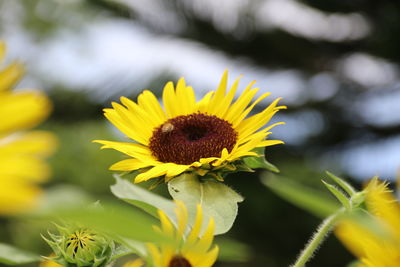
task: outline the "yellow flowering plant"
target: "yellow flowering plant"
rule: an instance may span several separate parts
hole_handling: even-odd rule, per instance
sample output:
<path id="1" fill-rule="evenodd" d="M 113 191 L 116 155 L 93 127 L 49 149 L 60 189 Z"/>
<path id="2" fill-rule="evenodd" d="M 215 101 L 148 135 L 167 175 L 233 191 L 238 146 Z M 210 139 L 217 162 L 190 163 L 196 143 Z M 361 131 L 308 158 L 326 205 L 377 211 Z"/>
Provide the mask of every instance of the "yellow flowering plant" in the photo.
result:
<path id="1" fill-rule="evenodd" d="M 138 96 L 137 103 L 125 97 L 120 98 L 122 104 L 112 103 L 112 107 L 104 110 L 105 117 L 132 141 L 130 142 L 120 142 L 101 140 L 94 141 L 103 144 L 102 148 L 110 148 L 121 152 L 130 157 L 111 166 L 110 170 L 123 171 L 129 171 L 140 170 L 133 180 L 137 183 L 160 177 L 166 182 L 185 172 L 193 172 L 201 176 L 208 174 L 212 175 L 218 179 L 223 179 L 222 173 L 243 167 L 242 158 L 251 156 L 264 158 L 264 154 L 258 154 L 255 149 L 284 143 L 279 140 L 268 140 L 271 128 L 283 122 L 276 123 L 262 129 L 278 111 L 286 106 L 278 106 L 279 98 L 273 101 L 268 107 L 256 114 L 248 116 L 257 104 L 271 94 L 266 92 L 252 102 L 259 89 L 253 88 L 254 82 L 250 83 L 239 97 L 234 101 L 240 78 L 236 79 L 232 86 L 228 91 L 228 74 L 226 70 L 217 89 L 208 93 L 197 102 L 193 88 L 186 85 L 184 78 L 180 79 L 175 87 L 172 82 L 168 82 L 164 88 L 162 97 L 163 101 L 163 108 L 152 92 L 146 90 Z"/>
<path id="2" fill-rule="evenodd" d="M 251 114 L 256 105 L 271 94 L 264 93 L 253 101 L 259 89 L 253 88 L 254 82 L 250 83 L 235 101 L 235 96 L 239 86 L 240 77 L 228 88 L 228 74 L 226 70 L 216 91 L 211 91 L 197 102 L 193 88 L 186 85 L 184 78 L 179 79 L 175 87 L 171 81 L 166 84 L 162 93 L 162 105 L 153 93 L 147 90 L 138 95 L 137 103 L 125 97 L 120 98 L 121 104 L 112 103 L 112 108 L 104 108 L 104 116 L 119 130 L 127 136 L 130 142 L 122 142 L 103 140 L 93 141 L 103 145 L 102 148 L 110 148 L 121 152 L 130 157 L 112 165 L 109 169 L 134 174 L 134 183 L 155 180 L 154 186 L 166 182 L 169 192 L 173 199 L 185 202 L 190 212 L 190 218 L 194 218 L 197 203 L 202 203 L 206 216 L 213 216 L 216 221 L 216 234 L 226 233 L 232 226 L 238 211 L 237 203 L 243 201 L 243 197 L 223 183 L 225 176 L 232 172 L 250 171 L 254 168 L 262 168 L 277 172 L 277 168 L 265 160 L 264 148 L 270 146 L 284 143 L 279 140 L 272 140 L 268 138 L 273 127 L 284 122 L 279 122 L 266 126 L 275 114 L 286 107 L 278 105 L 280 98 L 276 99 L 259 113 Z M 145 200 L 135 185 L 128 185 L 117 178 L 117 184 L 111 188 L 114 195 L 125 200 L 129 198 L 131 204 L 137 204 L 141 208 L 143 204 L 157 206 L 152 195 L 146 193 Z M 131 188 L 129 196 L 120 193 L 127 187 Z"/>
<path id="3" fill-rule="evenodd" d="M 327 188 L 336 198 L 341 205 L 338 205 L 316 191 L 284 178 L 263 177 L 264 184 L 289 201 L 321 217 L 325 218 L 292 266 L 297 267 L 302 267 L 309 261 L 324 241 L 329 233 L 333 230 L 338 238 L 359 260 L 348 265 L 354 267 L 395 267 L 399 265 L 400 251 L 400 204 L 389 188 L 387 182 L 380 181 L 377 177 L 373 178 L 363 190 L 357 191 L 346 181 L 328 172 L 328 176 L 335 184 L 322 181 Z"/>
<path id="4" fill-rule="evenodd" d="M 49 132 L 34 130 L 29 130 L 37 125 L 47 118 L 51 110 L 51 104 L 48 98 L 41 92 L 37 90 L 23 90 L 13 91 L 12 89 L 22 77 L 24 73 L 24 68 L 22 64 L 17 62 L 13 62 L 0 71 L 0 184 L 0 214 L 6 215 L 13 214 L 28 210 L 37 205 L 41 191 L 37 184 L 44 182 L 50 177 L 50 170 L 44 159 L 52 154 L 56 146 L 56 138 Z M 5 43 L 0 41 L 0 60 L 4 59 L 6 48 Z"/>
<path id="5" fill-rule="evenodd" d="M 376 176 L 368 184 L 364 190 L 365 194 L 365 203 L 367 211 L 372 217 L 381 231 L 375 231 L 369 228 L 358 221 L 346 220 L 339 223 L 335 231 L 336 235 L 342 242 L 360 261 L 355 266 L 364 267 L 393 267 L 399 265 L 400 253 L 400 204 L 398 199 L 394 196 L 387 183 L 379 180 Z"/>

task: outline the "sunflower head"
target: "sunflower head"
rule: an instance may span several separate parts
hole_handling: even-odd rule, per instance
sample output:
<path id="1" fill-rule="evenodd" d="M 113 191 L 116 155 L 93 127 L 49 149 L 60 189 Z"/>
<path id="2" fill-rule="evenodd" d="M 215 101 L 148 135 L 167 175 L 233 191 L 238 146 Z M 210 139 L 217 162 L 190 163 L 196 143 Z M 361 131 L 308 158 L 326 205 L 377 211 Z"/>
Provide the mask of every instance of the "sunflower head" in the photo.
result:
<path id="1" fill-rule="evenodd" d="M 103 148 L 114 148 L 130 157 L 111 166 L 110 170 L 129 171 L 139 170 L 140 174 L 136 176 L 135 182 L 141 182 L 152 178 L 163 177 L 166 181 L 185 172 L 195 172 L 201 176 L 218 173 L 217 177 L 222 177 L 221 173 L 225 173 L 245 169 L 242 159 L 249 156 L 262 157 L 255 149 L 282 143 L 278 140 L 267 140 L 271 128 L 280 123 L 276 123 L 264 128 L 276 112 L 286 107 L 277 105 L 280 99 L 275 100 L 261 112 L 248 116 L 256 105 L 270 94 L 265 93 L 252 101 L 259 89 L 252 87 L 254 83 L 250 83 L 240 95 L 234 101 L 239 82 L 238 78 L 229 90 L 227 86 L 227 72 L 225 72 L 216 91 L 211 91 L 200 100 L 196 101 L 194 90 L 185 84 L 185 80 L 181 78 L 175 87 L 171 81 L 167 83 L 163 91 L 163 108 L 153 94 L 147 90 L 140 94 L 137 103 L 121 96 L 121 104 L 112 103 L 112 107 L 104 110 L 105 116 L 121 131 L 130 138 L 132 142 L 117 142 L 101 140 L 94 141 L 103 144 Z"/>
<path id="2" fill-rule="evenodd" d="M 50 260 L 58 263 L 64 266 L 72 267 L 79 266 L 87 266 L 100 267 L 105 266 L 110 262 L 112 253 L 114 249 L 114 245 L 113 241 L 100 234 L 86 228 L 74 227 L 65 227 L 57 226 L 59 231 L 59 235 L 49 233 L 51 239 L 44 238 L 54 251 L 55 257 L 47 258 Z"/>
<path id="3" fill-rule="evenodd" d="M 159 216 L 161 223 L 161 227 L 155 227 L 155 229 L 165 235 L 167 240 L 171 240 L 169 243 L 157 244 L 150 243 L 146 245 L 149 252 L 149 257 L 148 262 L 153 264 L 149 266 L 160 267 L 209 267 L 213 265 L 217 258 L 219 250 L 217 246 L 211 248 L 213 240 L 214 226 L 214 222 L 212 218 L 209 221 L 207 226 L 202 229 L 203 219 L 202 209 L 200 205 L 197 206 L 197 211 L 194 225 L 191 229 L 188 225 L 188 212 L 185 205 L 180 201 L 176 201 L 176 207 L 175 211 L 177 218 L 177 222 L 175 226 L 163 211 L 159 211 Z"/>

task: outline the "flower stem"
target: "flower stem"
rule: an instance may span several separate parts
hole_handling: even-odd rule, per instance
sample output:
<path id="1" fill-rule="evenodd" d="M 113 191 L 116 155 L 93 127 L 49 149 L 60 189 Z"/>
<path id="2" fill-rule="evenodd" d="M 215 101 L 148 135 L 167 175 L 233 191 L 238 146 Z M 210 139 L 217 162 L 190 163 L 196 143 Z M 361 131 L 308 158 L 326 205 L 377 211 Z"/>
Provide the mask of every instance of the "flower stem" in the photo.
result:
<path id="1" fill-rule="evenodd" d="M 335 213 L 324 220 L 320 225 L 298 257 L 295 263 L 290 267 L 304 267 L 307 262 L 312 258 L 314 254 L 318 249 L 334 226 L 338 219 L 343 213 L 343 209 L 340 209 Z"/>

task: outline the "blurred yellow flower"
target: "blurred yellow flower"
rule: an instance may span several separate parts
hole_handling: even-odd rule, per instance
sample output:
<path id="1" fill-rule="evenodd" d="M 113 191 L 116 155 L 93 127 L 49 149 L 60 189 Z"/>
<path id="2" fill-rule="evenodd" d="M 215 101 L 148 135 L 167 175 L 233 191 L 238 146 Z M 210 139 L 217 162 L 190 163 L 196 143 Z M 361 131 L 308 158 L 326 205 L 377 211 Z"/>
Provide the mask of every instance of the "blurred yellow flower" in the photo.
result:
<path id="1" fill-rule="evenodd" d="M 173 82 L 168 82 L 163 91 L 163 108 L 160 104 L 154 94 L 147 90 L 140 94 L 136 103 L 125 97 L 121 97 L 121 104 L 112 103 L 113 108 L 104 109 L 105 117 L 111 122 L 122 132 L 137 143 L 117 142 L 98 140 L 94 141 L 105 145 L 101 148 L 112 148 L 128 155 L 132 158 L 123 160 L 111 166 L 110 170 L 129 171 L 146 168 L 135 178 L 135 182 L 141 182 L 156 177 L 165 176 L 166 181 L 186 171 L 195 171 L 200 169 L 206 172 L 213 169 L 223 168 L 225 164 L 238 160 L 245 156 L 259 156 L 252 150 L 258 147 L 264 147 L 284 143 L 278 140 L 265 140 L 271 132 L 269 130 L 280 123 L 276 123 L 260 130 L 263 126 L 267 124 L 277 111 L 286 107 L 277 105 L 280 99 L 276 100 L 261 112 L 248 117 L 254 106 L 270 94 L 265 93 L 251 103 L 259 88 L 252 88 L 254 82 L 250 83 L 237 100 L 233 102 L 240 78 L 238 78 L 227 93 L 227 85 L 228 75 L 226 70 L 217 90 L 209 92 L 204 98 L 196 102 L 194 90 L 185 84 L 185 80 L 181 78 L 174 89 Z"/>
<path id="2" fill-rule="evenodd" d="M 397 267 L 400 263 L 400 203 L 388 188 L 388 184 L 381 182 L 375 177 L 368 185 L 365 190 L 366 194 L 366 204 L 369 212 L 381 222 L 383 229 L 389 234 L 381 236 L 375 233 L 369 229 L 354 222 L 350 221 L 342 222 L 337 228 L 335 232 L 337 236 L 344 244 L 360 261 L 359 267 Z"/>
<path id="3" fill-rule="evenodd" d="M 144 261 L 141 259 L 138 259 L 131 261 L 124 264 L 123 267 L 140 267 L 144 265 Z"/>
<path id="4" fill-rule="evenodd" d="M 42 262 L 39 265 L 39 267 L 63 267 L 63 266 L 53 261 L 50 260 L 46 260 Z"/>
<path id="5" fill-rule="evenodd" d="M 159 267 L 209 267 L 213 265 L 217 258 L 219 249 L 216 245 L 211 249 L 214 231 L 214 220 L 211 218 L 201 237 L 199 237 L 202 231 L 202 224 L 203 220 L 202 209 L 200 205 L 197 206 L 197 212 L 194 225 L 190 230 L 188 226 L 188 212 L 186 206 L 180 201 L 176 201 L 177 206 L 175 210 L 177 217 L 177 226 L 176 228 L 165 213 L 159 210 L 158 212 L 161 223 L 161 228 L 155 227 L 156 230 L 164 234 L 169 239 L 175 241 L 173 242 L 158 245 L 148 242 L 147 247 L 150 256 L 149 259 L 150 266 Z"/>
<path id="6" fill-rule="evenodd" d="M 47 117 L 51 109 L 51 104 L 47 97 L 39 91 L 33 90 L 19 90 L 15 92 L 11 91 L 12 87 L 17 83 L 22 76 L 24 72 L 23 66 L 18 63 L 12 63 L 0 71 L 0 186 L 0 214 L 9 214 L 22 211 L 30 208 L 35 205 L 37 198 L 41 192 L 39 187 L 35 184 L 45 181 L 49 177 L 50 173 L 48 166 L 44 161 L 45 157 L 52 153 L 56 146 L 56 139 L 52 134 L 42 131 L 24 131 L 37 125 Z M 4 58 L 6 48 L 4 43 L 0 41 L 0 60 Z"/>

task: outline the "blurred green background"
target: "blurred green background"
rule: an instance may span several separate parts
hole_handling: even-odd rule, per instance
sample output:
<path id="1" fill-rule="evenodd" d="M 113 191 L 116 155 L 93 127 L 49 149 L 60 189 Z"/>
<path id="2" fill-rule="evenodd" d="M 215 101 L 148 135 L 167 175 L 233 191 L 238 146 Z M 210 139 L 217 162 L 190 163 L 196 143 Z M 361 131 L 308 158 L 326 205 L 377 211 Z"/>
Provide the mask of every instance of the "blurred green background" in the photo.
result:
<path id="1" fill-rule="evenodd" d="M 215 88 L 224 69 L 230 69 L 230 81 L 242 73 L 241 91 L 249 81 L 256 80 L 262 92 L 271 91 L 274 98 L 281 97 L 289 109 L 281 112 L 273 121 L 285 121 L 287 125 L 275 127 L 273 138 L 284 140 L 287 144 L 268 148 L 266 152 L 267 159 L 281 169 L 280 174 L 325 191 L 320 182 L 326 169 L 351 180 L 357 185 L 377 174 L 384 179 L 393 180 L 400 165 L 400 77 L 399 73 L 400 53 L 400 3 L 396 1 L 351 0 L 347 1 L 321 0 L 208 0 L 196 1 L 174 0 L 169 1 L 155 0 L 139 1 L 129 0 L 0 0 L 0 35 L 8 44 L 8 59 L 18 59 L 26 63 L 29 72 L 18 87 L 37 87 L 46 91 L 54 103 L 54 111 L 51 117 L 41 128 L 51 130 L 60 137 L 60 149 L 50 160 L 54 172 L 53 179 L 44 186 L 49 188 L 62 184 L 73 185 L 99 199 L 112 198 L 109 188 L 113 181 L 109 166 L 123 157 L 115 151 L 99 151 L 99 145 L 90 142 L 94 139 L 125 139 L 102 116 L 102 108 L 108 107 L 122 95 L 135 99 L 140 91 L 149 88 L 159 96 L 164 84 L 170 80 L 175 81 L 182 76 L 195 88 L 198 97 Z M 247 199 L 239 207 L 239 215 L 229 236 L 248 245 L 253 253 L 248 263 L 220 263 L 215 266 L 265 266 L 272 267 L 289 266 L 321 220 L 279 198 L 261 184 L 258 173 L 250 173 L 232 175 L 225 181 Z M 0 240 L 47 255 L 50 250 L 38 234 L 46 232 L 42 224 L 13 219 L 0 218 Z M 316 256 L 307 266 L 345 266 L 353 257 L 331 236 Z M 268 104 L 272 98 L 268 98 L 259 108 Z"/>

